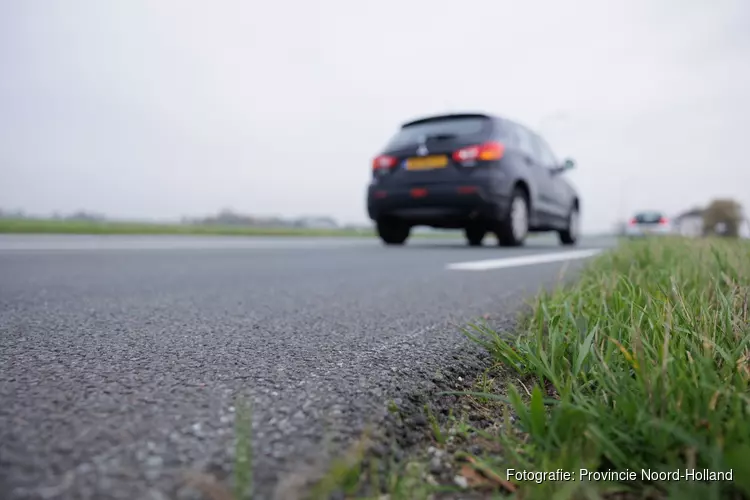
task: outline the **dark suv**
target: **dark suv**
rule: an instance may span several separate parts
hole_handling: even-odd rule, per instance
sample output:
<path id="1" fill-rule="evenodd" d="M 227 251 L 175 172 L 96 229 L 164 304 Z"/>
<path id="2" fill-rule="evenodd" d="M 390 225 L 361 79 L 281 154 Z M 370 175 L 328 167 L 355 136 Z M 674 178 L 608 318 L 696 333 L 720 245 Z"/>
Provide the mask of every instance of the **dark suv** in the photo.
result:
<path id="1" fill-rule="evenodd" d="M 544 140 L 526 127 L 506 119 L 485 114 L 451 114 L 424 118 L 404 124 L 372 163 L 373 176 L 368 191 L 368 214 L 376 222 L 378 234 L 387 245 L 401 245 L 407 240 L 412 227 L 420 225 L 446 229 L 463 229 L 470 245 L 479 246 L 488 232 L 494 233 L 502 246 L 518 246 L 523 244 L 528 232 L 557 231 L 562 244 L 574 245 L 578 238 L 580 203 L 579 196 L 564 178 L 563 173 L 576 165 L 570 160 L 559 163 Z"/>

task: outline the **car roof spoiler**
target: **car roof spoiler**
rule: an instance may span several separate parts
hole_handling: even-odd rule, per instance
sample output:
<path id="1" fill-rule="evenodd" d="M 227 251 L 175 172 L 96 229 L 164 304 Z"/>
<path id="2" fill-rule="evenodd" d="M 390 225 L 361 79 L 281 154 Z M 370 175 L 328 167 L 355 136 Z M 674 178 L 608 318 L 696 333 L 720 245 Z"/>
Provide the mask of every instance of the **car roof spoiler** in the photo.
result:
<path id="1" fill-rule="evenodd" d="M 454 119 L 471 118 L 476 118 L 493 119 L 493 117 L 484 113 L 455 113 L 451 114 L 434 115 L 417 119 L 405 123 L 400 127 L 403 128 L 423 123 Z"/>

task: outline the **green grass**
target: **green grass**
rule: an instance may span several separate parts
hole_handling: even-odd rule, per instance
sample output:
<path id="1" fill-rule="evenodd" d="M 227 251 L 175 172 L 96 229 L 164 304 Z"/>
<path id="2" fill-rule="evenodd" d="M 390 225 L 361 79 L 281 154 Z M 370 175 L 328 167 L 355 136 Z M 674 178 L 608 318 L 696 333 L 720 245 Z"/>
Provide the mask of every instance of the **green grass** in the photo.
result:
<path id="1" fill-rule="evenodd" d="M 346 229 L 331 230 L 296 228 L 271 228 L 207 225 L 150 223 L 136 222 L 119 222 L 71 221 L 48 219 L 0 219 L 0 233 L 31 234 L 87 234 L 128 235 L 200 235 L 253 236 L 310 236 L 341 237 L 374 236 L 374 231 Z"/>
<path id="2" fill-rule="evenodd" d="M 747 390 L 750 379 L 750 246 L 746 241 L 669 239 L 630 241 L 592 261 L 576 283 L 539 296 L 532 311 L 520 321 L 518 337 L 503 336 L 484 325 L 473 325 L 465 333 L 486 347 L 496 362 L 492 375 L 477 374 L 474 393 L 462 393 L 464 412 L 431 441 L 451 454 L 456 473 L 470 479 L 469 487 L 493 498 L 538 499 L 697 499 L 750 498 L 750 395 Z M 658 472 L 696 471 L 732 472 L 732 480 L 697 482 L 669 479 L 647 479 L 642 470 Z M 508 469 L 530 473 L 569 472 L 574 481 L 526 480 L 507 475 Z M 593 472 L 632 472 L 631 477 L 581 481 L 581 468 Z M 423 489 L 409 498 L 429 498 L 435 488 Z M 483 416 L 490 424 L 473 425 L 467 416 Z M 466 498 L 466 492 L 443 498 Z M 427 485 L 429 476 L 422 474 L 422 483 Z M 436 434 L 432 424 L 427 433 Z M 361 470 L 363 483 L 368 474 Z"/>
<path id="3" fill-rule="evenodd" d="M 238 399 L 236 404 L 235 423 L 235 451 L 233 472 L 234 478 L 234 489 L 233 500 L 252 500 L 252 427 L 250 407 L 243 400 Z"/>
<path id="4" fill-rule="evenodd" d="M 315 237 L 375 237 L 375 230 L 361 229 L 325 229 L 254 227 L 189 224 L 173 224 L 140 222 L 92 221 L 72 221 L 49 219 L 16 219 L 0 218 L 0 234 L 67 234 L 108 235 L 194 235 L 217 236 L 262 236 Z M 462 236 L 460 231 L 427 233 L 415 232 L 411 237 L 422 238 L 440 238 Z"/>
<path id="5" fill-rule="evenodd" d="M 521 337 L 509 341 L 484 326 L 473 327 L 473 334 L 518 381 L 506 384 L 501 402 L 507 402 L 517 415 L 521 434 L 495 435 L 507 453 L 491 462 L 499 475 L 505 476 L 506 469 L 542 472 L 560 469 L 567 471 L 635 471 L 635 481 L 518 482 L 522 498 L 582 498 L 588 493 L 595 497 L 619 492 L 633 498 L 728 498 L 732 493 L 750 495 L 750 426 L 747 422 L 750 405 L 750 330 L 748 304 L 750 289 L 750 244 L 736 241 L 667 239 L 631 242 L 593 262 L 574 286 L 539 296 L 534 313 L 524 320 Z M 733 481 L 697 482 L 643 479 L 641 470 L 674 472 L 687 470 L 733 471 Z"/>

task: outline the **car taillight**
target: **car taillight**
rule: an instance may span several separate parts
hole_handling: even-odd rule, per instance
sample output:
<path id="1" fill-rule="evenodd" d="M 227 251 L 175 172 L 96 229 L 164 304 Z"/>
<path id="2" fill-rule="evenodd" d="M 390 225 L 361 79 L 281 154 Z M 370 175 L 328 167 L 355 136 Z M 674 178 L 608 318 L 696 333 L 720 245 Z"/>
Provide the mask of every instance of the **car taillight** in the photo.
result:
<path id="1" fill-rule="evenodd" d="M 661 217 L 659 220 L 659 224 L 661 225 L 665 225 L 668 224 L 668 219 L 664 217 Z"/>
<path id="2" fill-rule="evenodd" d="M 461 163 L 470 162 L 480 160 L 484 161 L 499 160 L 504 155 L 504 145 L 497 142 L 487 142 L 487 143 L 465 147 L 454 152 L 452 156 L 455 161 Z"/>
<path id="3" fill-rule="evenodd" d="M 637 224 L 637 220 L 635 218 L 632 218 L 631 220 L 630 218 L 629 225 L 635 225 Z"/>
<path id="4" fill-rule="evenodd" d="M 386 155 L 380 155 L 373 159 L 372 167 L 375 172 L 382 169 L 389 169 L 396 165 L 397 159 L 394 157 Z"/>

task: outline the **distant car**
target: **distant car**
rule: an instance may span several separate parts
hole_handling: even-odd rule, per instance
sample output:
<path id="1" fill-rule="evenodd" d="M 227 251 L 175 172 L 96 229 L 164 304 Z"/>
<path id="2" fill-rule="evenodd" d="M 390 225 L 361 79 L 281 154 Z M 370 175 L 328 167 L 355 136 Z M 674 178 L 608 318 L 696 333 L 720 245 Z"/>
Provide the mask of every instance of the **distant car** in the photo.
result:
<path id="1" fill-rule="evenodd" d="M 524 126 L 507 119 L 483 113 L 438 115 L 419 119 L 404 124 L 372 163 L 372 179 L 367 192 L 368 215 L 375 222 L 380 239 L 387 245 L 401 245 L 408 239 L 412 227 L 423 226 L 445 229 L 463 229 L 469 245 L 480 246 L 487 233 L 494 233 L 502 246 L 521 246 L 530 232 L 557 231 L 561 244 L 574 246 L 579 238 L 580 197 L 562 175 L 576 165 L 572 160 L 558 162 L 544 139 Z"/>
<path id="2" fill-rule="evenodd" d="M 659 211 L 643 211 L 635 214 L 629 221 L 625 231 L 627 236 L 632 237 L 638 237 L 654 235 L 668 235 L 674 233 L 674 228 L 669 219 L 665 214 Z"/>

